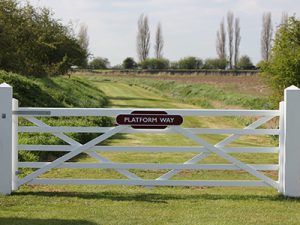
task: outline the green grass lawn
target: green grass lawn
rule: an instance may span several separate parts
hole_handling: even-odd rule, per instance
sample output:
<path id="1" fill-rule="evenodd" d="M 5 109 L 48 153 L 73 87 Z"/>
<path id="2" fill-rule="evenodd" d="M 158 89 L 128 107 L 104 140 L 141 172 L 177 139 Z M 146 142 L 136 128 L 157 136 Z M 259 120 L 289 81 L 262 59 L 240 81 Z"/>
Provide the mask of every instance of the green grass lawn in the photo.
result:
<path id="1" fill-rule="evenodd" d="M 16 192 L 12 196 L 0 197 L 0 224 L 56 225 L 83 224 L 92 225 L 105 224 L 142 224 L 237 224 L 299 224 L 300 218 L 300 200 L 286 198 L 278 194 L 275 189 L 264 187 L 156 187 L 152 188 L 142 187 L 110 186 L 74 186 L 60 185 L 40 186 L 24 185 Z M 195 108 L 198 106 L 185 104 L 180 101 L 164 97 L 150 90 L 118 81 L 98 79 L 93 78 L 94 84 L 108 96 L 110 107 L 182 108 Z M 127 134 L 117 136 L 106 141 L 105 145 L 139 146 L 146 145 L 164 146 L 169 145 L 175 146 L 196 145 L 190 141 L 178 135 Z M 194 156 L 195 153 L 178 154 L 162 153 L 157 154 L 151 153 L 105 153 L 101 154 L 115 162 L 167 162 L 180 163 Z M 124 178 L 113 170 L 80 169 L 54 169 L 42 177 L 69 178 Z M 174 177 L 180 179 L 255 179 L 250 175 L 240 171 L 183 171 Z M 245 122 L 238 119 L 225 117 L 215 118 L 204 118 L 187 117 L 184 126 L 189 127 L 243 127 Z M 276 141 L 270 137 L 259 136 L 255 137 L 245 136 L 234 142 L 232 146 L 276 146 Z M 235 154 L 235 156 L 245 162 L 252 163 L 277 163 L 277 154 Z M 155 178 L 167 171 L 133 171 L 144 178 Z M 211 143 L 215 143 L 227 136 L 220 135 L 204 135 L 204 139 Z M 224 163 L 224 160 L 213 154 L 202 162 L 205 163 Z M 90 157 L 80 157 L 75 160 L 83 162 L 92 162 Z M 276 179 L 276 172 L 267 174 Z"/>

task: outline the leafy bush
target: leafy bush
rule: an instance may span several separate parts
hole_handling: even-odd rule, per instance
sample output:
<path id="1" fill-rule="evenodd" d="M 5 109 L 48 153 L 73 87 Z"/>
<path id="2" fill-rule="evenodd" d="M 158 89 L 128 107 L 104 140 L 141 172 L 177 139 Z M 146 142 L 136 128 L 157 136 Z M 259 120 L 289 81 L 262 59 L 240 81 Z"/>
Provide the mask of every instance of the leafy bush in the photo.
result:
<path id="1" fill-rule="evenodd" d="M 247 70 L 256 69 L 256 68 L 253 64 L 249 56 L 245 55 L 243 56 L 241 56 L 239 60 L 237 65 L 237 69 Z"/>
<path id="2" fill-rule="evenodd" d="M 125 69 L 133 69 L 137 67 L 137 64 L 132 57 L 127 57 L 123 62 L 122 66 L 124 70 Z"/>
<path id="3" fill-rule="evenodd" d="M 191 57 L 186 57 L 179 60 L 178 63 L 178 69 L 201 69 L 201 68 L 203 65 L 203 63 L 201 59 L 195 57 L 189 56 Z"/>
<path id="4" fill-rule="evenodd" d="M 94 69 L 108 69 L 110 65 L 110 63 L 108 59 L 107 58 L 97 57 L 96 58 L 92 60 L 89 64 L 89 68 Z"/>
<path id="5" fill-rule="evenodd" d="M 294 17 L 290 17 L 287 22 L 282 24 L 277 31 L 274 46 L 272 49 L 271 56 L 269 61 L 263 65 L 262 70 L 265 74 L 267 79 L 267 84 L 270 85 L 274 92 L 273 96 L 274 104 L 278 104 L 282 97 L 283 91 L 287 86 L 293 85 L 300 86 L 300 24 L 300 20 Z"/>
<path id="6" fill-rule="evenodd" d="M 85 64 L 88 53 L 81 47 L 70 26 L 65 26 L 58 20 L 53 18 L 53 14 L 48 8 L 35 8 L 28 3 L 22 4 L 15 0 L 0 0 L 0 69 L 19 73 L 23 75 L 42 77 L 49 75 L 54 75 L 63 74 L 67 72 L 71 65 L 76 65 L 80 66 Z"/>
<path id="7" fill-rule="evenodd" d="M 142 69 L 157 70 L 168 69 L 169 67 L 169 60 L 162 58 L 159 59 L 155 58 L 149 58 L 151 59 L 147 59 L 140 63 L 140 65 Z"/>
<path id="8" fill-rule="evenodd" d="M 227 63 L 226 59 L 214 58 L 210 58 L 206 59 L 204 64 L 203 69 L 226 69 Z"/>

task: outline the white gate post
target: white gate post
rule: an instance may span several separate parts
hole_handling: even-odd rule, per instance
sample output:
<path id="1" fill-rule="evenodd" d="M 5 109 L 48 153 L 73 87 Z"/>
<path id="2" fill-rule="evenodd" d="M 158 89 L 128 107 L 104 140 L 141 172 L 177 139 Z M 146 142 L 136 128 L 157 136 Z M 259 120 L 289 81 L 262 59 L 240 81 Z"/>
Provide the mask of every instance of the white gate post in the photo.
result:
<path id="1" fill-rule="evenodd" d="M 11 194 L 12 188 L 12 87 L 5 83 L 0 84 L 0 194 L 7 195 Z"/>
<path id="2" fill-rule="evenodd" d="M 18 178 L 18 116 L 16 115 L 12 115 L 12 190 L 15 191 L 18 189 L 18 184 L 17 186 Z M 18 109 L 18 101 L 17 99 L 13 99 L 12 105 L 12 109 L 13 111 L 17 111 Z"/>
<path id="3" fill-rule="evenodd" d="M 300 197 L 300 89 L 294 86 L 289 86 L 291 87 L 286 88 L 284 94 L 284 110 L 283 133 L 281 154 L 280 165 L 280 170 L 281 175 L 280 182 L 281 191 L 285 196 L 296 197 Z"/>

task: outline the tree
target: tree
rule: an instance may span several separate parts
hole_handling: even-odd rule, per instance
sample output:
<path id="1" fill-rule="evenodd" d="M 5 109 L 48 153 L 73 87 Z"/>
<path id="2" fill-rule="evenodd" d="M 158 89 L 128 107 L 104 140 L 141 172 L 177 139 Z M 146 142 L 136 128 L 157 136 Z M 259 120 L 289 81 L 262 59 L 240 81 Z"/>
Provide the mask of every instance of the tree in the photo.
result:
<path id="1" fill-rule="evenodd" d="M 229 60 L 229 68 L 231 69 L 233 68 L 233 64 L 232 59 L 233 61 L 233 57 L 234 45 L 233 47 L 234 31 L 233 23 L 234 21 L 234 15 L 233 13 L 229 11 L 227 14 L 227 25 L 228 41 L 229 57 L 228 62 Z"/>
<path id="2" fill-rule="evenodd" d="M 132 57 L 127 57 L 123 62 L 122 67 L 125 69 L 133 69 L 137 67 L 137 64 Z"/>
<path id="3" fill-rule="evenodd" d="M 239 18 L 236 18 L 235 21 L 234 38 L 234 68 L 237 68 L 237 66 L 239 58 L 239 48 L 241 39 L 240 32 L 240 25 Z"/>
<path id="4" fill-rule="evenodd" d="M 266 13 L 264 13 L 262 19 L 262 23 L 261 42 L 261 50 L 262 58 L 264 61 L 268 61 L 270 56 L 271 49 L 271 45 L 273 33 L 272 21 L 270 12 Z"/>
<path id="5" fill-rule="evenodd" d="M 273 48 L 268 63 L 265 64 L 262 69 L 266 76 L 268 85 L 270 85 L 273 90 L 273 95 L 276 105 L 281 99 L 283 91 L 287 86 L 293 85 L 300 86 L 300 26 L 300 20 L 294 17 L 290 17 L 286 23 L 281 25 L 278 30 L 277 30 Z"/>
<path id="6" fill-rule="evenodd" d="M 110 63 L 108 59 L 107 58 L 97 57 L 95 58 L 89 63 L 89 67 L 92 69 L 108 69 L 110 65 Z"/>
<path id="7" fill-rule="evenodd" d="M 80 44 L 71 27 L 63 25 L 59 20 L 53 18 L 53 12 L 46 8 L 35 8 L 27 2 L 22 4 L 15 0 L 0 0 L 0 69 L 15 72 L 24 75 L 28 75 L 40 77 L 50 75 L 58 75 L 66 73 L 72 65 L 82 66 L 85 62 L 86 54 L 85 50 L 81 48 Z"/>
<path id="8" fill-rule="evenodd" d="M 236 68 L 244 70 L 250 70 L 255 69 L 255 67 L 252 62 L 249 56 L 245 55 L 243 56 L 241 56 L 236 65 Z"/>
<path id="9" fill-rule="evenodd" d="M 216 50 L 218 55 L 220 59 L 226 59 L 226 33 L 223 19 L 220 25 L 219 31 L 217 31 Z"/>
<path id="10" fill-rule="evenodd" d="M 155 52 L 155 57 L 158 59 L 163 57 L 163 50 L 164 42 L 162 32 L 161 24 L 160 22 L 157 26 L 156 34 L 155 39 L 155 44 L 154 48 Z"/>
<path id="11" fill-rule="evenodd" d="M 81 24 L 80 27 L 78 34 L 78 40 L 81 47 L 86 53 L 86 65 L 87 63 L 89 52 L 89 42 L 88 29 L 87 25 L 83 24 Z"/>
<path id="12" fill-rule="evenodd" d="M 169 67 L 169 60 L 162 58 L 156 59 L 158 58 L 149 58 L 140 63 L 141 68 L 144 69 L 153 70 L 157 70 L 168 69 Z"/>
<path id="13" fill-rule="evenodd" d="M 191 56 L 183 58 L 178 61 L 178 68 L 181 69 L 200 69 L 202 67 L 203 63 L 201 59 Z"/>
<path id="14" fill-rule="evenodd" d="M 204 65 L 203 64 L 203 69 L 222 69 L 224 70 L 226 68 L 227 64 L 227 62 L 225 58 L 221 59 L 222 58 L 208 58 L 207 60 L 206 58 Z"/>
<path id="15" fill-rule="evenodd" d="M 288 12 L 284 11 L 283 13 L 282 11 L 281 24 L 286 24 L 288 21 L 289 16 L 288 18 Z"/>
<path id="16" fill-rule="evenodd" d="M 140 15 L 138 22 L 138 30 L 136 44 L 137 50 L 137 54 L 140 62 L 142 62 L 148 58 L 150 47 L 150 32 L 148 22 L 148 17 L 143 14 Z"/>

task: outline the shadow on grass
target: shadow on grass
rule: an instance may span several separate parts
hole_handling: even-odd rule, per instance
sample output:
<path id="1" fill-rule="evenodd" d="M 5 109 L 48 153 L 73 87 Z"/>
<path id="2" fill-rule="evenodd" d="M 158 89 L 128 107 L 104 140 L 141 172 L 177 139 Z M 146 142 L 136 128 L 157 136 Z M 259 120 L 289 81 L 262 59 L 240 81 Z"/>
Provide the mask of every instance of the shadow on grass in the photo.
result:
<path id="1" fill-rule="evenodd" d="M 28 192 L 17 192 L 13 195 L 22 196 L 32 196 L 55 197 L 60 197 L 90 199 L 94 199 L 104 200 L 106 199 L 114 201 L 136 201 L 158 203 L 167 203 L 167 201 L 178 200 L 202 201 L 205 200 L 223 200 L 246 201 L 252 200 L 261 201 L 287 201 L 300 202 L 300 199 L 286 197 L 282 195 L 259 195 L 249 194 L 251 195 L 243 194 L 245 195 L 239 194 L 196 194 L 192 195 L 188 194 L 168 194 L 146 193 L 132 193 L 108 192 L 109 191 L 95 193 L 93 192 L 38 192 Z"/>
<path id="2" fill-rule="evenodd" d="M 96 225 L 96 223 L 84 220 L 73 220 L 55 219 L 36 219 L 18 218 L 0 218 L 0 225 Z"/>

